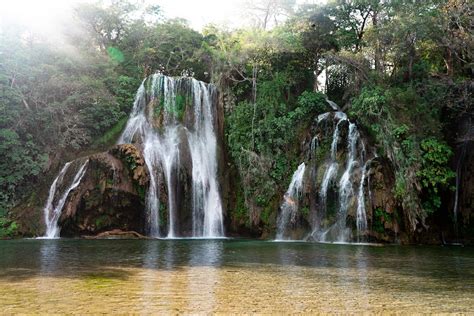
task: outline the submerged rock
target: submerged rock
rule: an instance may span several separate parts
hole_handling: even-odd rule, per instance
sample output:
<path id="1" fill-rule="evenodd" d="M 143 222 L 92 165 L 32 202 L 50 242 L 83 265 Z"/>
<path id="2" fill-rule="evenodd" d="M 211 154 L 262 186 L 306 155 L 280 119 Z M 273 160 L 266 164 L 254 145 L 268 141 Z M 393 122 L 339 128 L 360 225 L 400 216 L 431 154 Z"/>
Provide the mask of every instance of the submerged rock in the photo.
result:
<path id="1" fill-rule="evenodd" d="M 114 230 L 102 232 L 95 236 L 83 236 L 84 238 L 89 239 L 148 239 L 149 237 L 143 235 L 135 231 L 125 231 L 118 229 L 114 229 Z"/>

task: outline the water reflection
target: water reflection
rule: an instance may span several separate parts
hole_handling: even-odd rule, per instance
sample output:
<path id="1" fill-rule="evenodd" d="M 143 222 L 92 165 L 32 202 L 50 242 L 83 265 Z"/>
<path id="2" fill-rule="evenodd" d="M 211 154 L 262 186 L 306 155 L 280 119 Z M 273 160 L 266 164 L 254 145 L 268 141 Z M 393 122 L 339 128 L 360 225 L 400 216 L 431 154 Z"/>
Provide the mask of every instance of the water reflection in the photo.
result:
<path id="1" fill-rule="evenodd" d="M 159 245 L 152 240 L 145 243 L 145 252 L 143 258 L 143 276 L 141 277 L 142 283 L 142 292 L 141 296 L 143 303 L 141 308 L 145 311 L 151 309 L 155 302 L 155 293 L 157 293 L 157 286 L 161 283 L 155 279 L 155 271 L 158 267 L 159 259 Z"/>
<path id="2" fill-rule="evenodd" d="M 189 299 L 189 309 L 192 311 L 200 310 L 213 311 L 215 307 L 216 301 L 215 296 L 216 292 L 216 288 L 219 282 L 219 277 L 223 248 L 223 243 L 220 241 L 211 241 L 204 243 L 197 242 L 191 249 L 189 261 L 189 266 L 196 267 L 187 271 L 187 278 L 188 282 L 187 295 Z"/>
<path id="3" fill-rule="evenodd" d="M 39 257 L 40 261 L 40 274 L 42 277 L 37 280 L 36 292 L 37 296 L 37 304 L 39 305 L 46 301 L 50 301 L 52 299 L 51 294 L 58 291 L 58 286 L 52 282 L 51 283 L 51 278 L 54 277 L 58 269 L 58 265 L 60 264 L 60 258 L 58 258 L 58 249 L 59 247 L 58 242 L 60 242 L 56 239 L 46 240 L 47 239 L 41 241 L 41 244 Z"/>
<path id="4" fill-rule="evenodd" d="M 41 244 L 40 251 L 40 267 L 41 275 L 49 276 L 54 275 L 57 269 L 59 263 L 58 256 L 58 240 L 51 239 L 53 240 L 43 240 Z"/>
<path id="5" fill-rule="evenodd" d="M 365 247 L 358 247 L 355 256 L 357 273 L 359 287 L 355 290 L 359 293 L 360 298 L 357 303 L 365 310 L 369 307 L 369 296 L 368 275 L 368 268 L 367 257 L 365 253 Z"/>
<path id="6" fill-rule="evenodd" d="M 308 313 L 389 312 L 405 313 L 420 312 L 470 312 L 474 299 L 474 250 L 421 247 L 374 247 L 347 245 L 321 245 L 306 243 L 270 243 L 251 241 L 177 240 L 173 241 L 151 240 L 131 241 L 108 240 L 98 241 L 68 240 L 23 241 L 0 242 L 0 310 L 6 314 L 25 313 L 109 313 L 184 314 L 203 313 L 275 313 L 298 312 Z"/>
<path id="7" fill-rule="evenodd" d="M 219 282 L 219 268 L 222 259 L 223 245 L 222 241 L 192 241 L 188 240 L 174 241 L 162 241 L 150 240 L 144 245 L 142 256 L 142 269 L 138 271 L 141 282 L 141 290 L 140 297 L 141 305 L 144 311 L 160 308 L 168 312 L 205 310 L 210 312 L 214 309 L 216 302 L 215 296 L 216 286 Z"/>
<path id="8" fill-rule="evenodd" d="M 302 267 L 298 265 L 299 257 L 298 251 L 292 247 L 287 247 L 289 246 L 285 243 L 278 245 L 278 253 L 279 263 L 285 271 L 288 277 L 283 280 L 284 284 L 281 284 L 279 290 L 283 291 L 287 295 L 301 295 L 305 293 L 305 288 L 300 286 L 294 286 L 297 284 L 304 284 L 298 280 L 304 278 L 304 273 Z"/>

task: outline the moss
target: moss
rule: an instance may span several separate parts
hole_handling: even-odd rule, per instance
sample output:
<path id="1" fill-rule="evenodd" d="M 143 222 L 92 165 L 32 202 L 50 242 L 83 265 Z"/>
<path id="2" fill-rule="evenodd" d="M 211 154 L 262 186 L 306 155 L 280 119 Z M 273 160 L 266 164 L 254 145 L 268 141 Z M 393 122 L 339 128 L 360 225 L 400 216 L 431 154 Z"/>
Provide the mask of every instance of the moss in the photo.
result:
<path id="1" fill-rule="evenodd" d="M 106 132 L 105 131 L 104 135 L 99 138 L 93 143 L 93 147 L 98 148 L 98 147 L 109 146 L 116 142 L 116 141 L 125 127 L 126 124 L 128 120 L 128 117 L 124 117 L 118 121 L 115 125 Z"/>
<path id="2" fill-rule="evenodd" d="M 329 137 L 325 137 L 324 139 L 317 147 L 314 154 L 315 160 L 314 162 L 318 164 L 326 159 L 329 155 L 331 147 L 331 141 Z"/>
<path id="3" fill-rule="evenodd" d="M 300 208 L 300 212 L 302 216 L 305 220 L 308 220 L 309 216 L 310 209 L 308 208 L 310 207 L 305 206 Z"/>
<path id="4" fill-rule="evenodd" d="M 385 232 L 384 223 L 386 222 L 391 223 L 393 219 L 392 220 L 392 216 L 383 209 L 379 207 L 377 207 L 374 212 L 374 217 L 373 230 L 377 232 L 378 233 L 383 233 Z"/>
<path id="5" fill-rule="evenodd" d="M 109 216 L 105 215 L 100 215 L 100 216 L 96 218 L 94 223 L 95 223 L 96 230 L 102 230 L 108 227 L 111 223 Z"/>
<path id="6" fill-rule="evenodd" d="M 135 157 L 129 155 L 127 156 L 126 157 L 126 163 L 129 170 L 132 171 L 137 167 L 137 165 Z"/>
<path id="7" fill-rule="evenodd" d="M 159 119 L 162 113 L 163 105 L 163 98 L 159 98 L 161 99 L 156 99 L 154 100 L 152 105 L 153 107 L 153 114 L 155 119 Z"/>
<path id="8" fill-rule="evenodd" d="M 107 186 L 113 186 L 114 184 L 114 180 L 109 178 L 107 178 L 106 181 Z"/>
<path id="9" fill-rule="evenodd" d="M 85 208 L 89 209 L 94 208 L 98 205 L 101 198 L 100 189 L 101 188 L 96 185 L 96 188 L 90 192 L 87 199 L 85 199 Z"/>
<path id="10" fill-rule="evenodd" d="M 245 205 L 245 200 L 243 194 L 240 190 L 238 190 L 236 196 L 236 205 L 231 215 L 233 217 L 233 221 L 239 223 L 244 223 L 248 228 L 250 225 L 250 219 L 248 214 L 248 210 Z"/>
<path id="11" fill-rule="evenodd" d="M 160 223 L 159 225 L 163 227 L 167 226 L 167 222 L 168 214 L 166 206 L 164 203 L 160 203 L 159 208 L 159 215 L 160 213 L 159 219 Z"/>
<path id="12" fill-rule="evenodd" d="M 260 217 L 262 222 L 265 226 L 269 226 L 270 224 L 270 220 L 271 214 L 273 211 L 273 207 L 269 206 L 268 206 L 262 210 Z"/>
<path id="13" fill-rule="evenodd" d="M 135 187 L 141 200 L 143 200 L 144 202 L 146 193 L 145 187 L 144 187 L 140 185 L 135 182 Z"/>

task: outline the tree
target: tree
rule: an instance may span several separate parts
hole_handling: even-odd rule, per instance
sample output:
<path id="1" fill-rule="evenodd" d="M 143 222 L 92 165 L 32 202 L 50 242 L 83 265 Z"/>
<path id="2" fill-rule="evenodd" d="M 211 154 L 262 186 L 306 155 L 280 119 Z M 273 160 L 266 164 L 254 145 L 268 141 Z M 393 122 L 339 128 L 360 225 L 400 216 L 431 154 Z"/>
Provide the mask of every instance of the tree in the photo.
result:
<path id="1" fill-rule="evenodd" d="M 247 1 L 245 4 L 246 10 L 254 20 L 257 27 L 266 30 L 272 26 L 278 26 L 281 22 L 290 17 L 293 12 L 296 2 L 295 0 L 260 0 L 256 1 Z"/>

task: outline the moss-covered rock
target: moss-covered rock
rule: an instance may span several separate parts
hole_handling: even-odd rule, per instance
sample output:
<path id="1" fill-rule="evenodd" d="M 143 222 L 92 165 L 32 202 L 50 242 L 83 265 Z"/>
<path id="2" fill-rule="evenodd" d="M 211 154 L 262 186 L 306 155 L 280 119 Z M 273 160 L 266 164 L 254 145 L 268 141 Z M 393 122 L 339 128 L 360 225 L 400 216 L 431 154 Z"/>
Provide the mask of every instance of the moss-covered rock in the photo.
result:
<path id="1" fill-rule="evenodd" d="M 136 231 L 145 235 L 146 217 L 144 193 L 148 186 L 149 178 L 144 159 L 139 149 L 135 145 L 126 144 L 115 146 L 107 152 L 96 154 L 88 157 L 89 161 L 86 172 L 79 185 L 69 196 L 58 223 L 61 228 L 61 236 L 70 236 L 93 235 L 114 229 L 120 229 L 126 231 Z"/>

